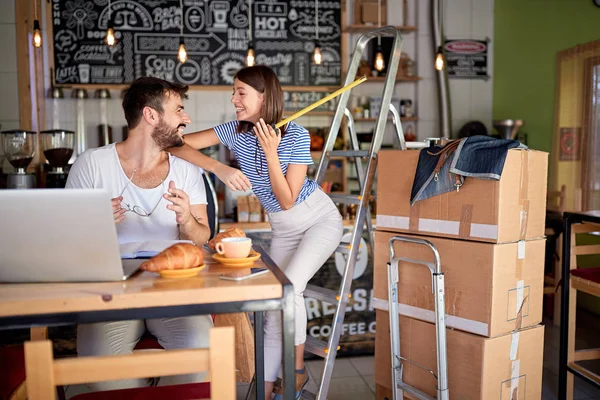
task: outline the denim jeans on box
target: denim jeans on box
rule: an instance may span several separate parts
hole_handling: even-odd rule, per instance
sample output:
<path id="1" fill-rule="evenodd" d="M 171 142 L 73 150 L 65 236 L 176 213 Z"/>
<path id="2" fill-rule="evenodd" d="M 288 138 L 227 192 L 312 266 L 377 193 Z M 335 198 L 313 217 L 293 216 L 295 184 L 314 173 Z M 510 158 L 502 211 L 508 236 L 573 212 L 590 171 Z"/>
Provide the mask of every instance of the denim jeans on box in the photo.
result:
<path id="1" fill-rule="evenodd" d="M 417 201 L 454 190 L 463 183 L 465 177 L 472 177 L 491 180 L 499 180 L 501 175 L 508 150 L 512 148 L 528 148 L 515 140 L 496 139 L 486 136 L 473 136 L 461 140 L 456 149 L 448 157 L 436 175 L 435 169 L 440 158 L 446 154 L 441 146 L 434 146 L 421 150 L 411 193 L 411 206 Z M 446 145 L 450 146 L 452 142 Z"/>

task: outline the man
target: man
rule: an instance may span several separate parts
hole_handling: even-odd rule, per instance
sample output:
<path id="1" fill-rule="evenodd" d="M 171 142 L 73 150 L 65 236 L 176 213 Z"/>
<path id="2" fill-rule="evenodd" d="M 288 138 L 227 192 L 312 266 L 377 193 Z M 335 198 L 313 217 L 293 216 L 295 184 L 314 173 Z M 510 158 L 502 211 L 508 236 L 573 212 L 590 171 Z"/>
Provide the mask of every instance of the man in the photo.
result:
<path id="1" fill-rule="evenodd" d="M 114 218 L 120 243 L 158 239 L 181 239 L 190 240 L 201 247 L 210 237 L 206 206 L 206 193 L 200 169 L 192 164 L 170 155 L 165 149 L 184 145 L 182 131 L 191 121 L 182 104 L 189 87 L 154 78 L 139 78 L 127 89 L 122 104 L 129 131 L 127 141 L 89 150 L 79 156 L 70 171 L 66 188 L 107 188 L 113 195 L 112 204 Z M 146 330 L 153 334 L 164 348 L 208 348 L 208 332 L 213 323 L 209 315 L 178 318 L 170 318 L 88 324 L 78 326 L 77 347 L 79 356 L 106 355 L 130 353 Z M 144 380 L 133 380 L 97 383 L 93 386 L 93 390 L 106 390 L 146 385 Z M 165 377 L 160 380 L 160 385 L 196 382 L 201 381 L 204 374 L 175 377 Z"/>

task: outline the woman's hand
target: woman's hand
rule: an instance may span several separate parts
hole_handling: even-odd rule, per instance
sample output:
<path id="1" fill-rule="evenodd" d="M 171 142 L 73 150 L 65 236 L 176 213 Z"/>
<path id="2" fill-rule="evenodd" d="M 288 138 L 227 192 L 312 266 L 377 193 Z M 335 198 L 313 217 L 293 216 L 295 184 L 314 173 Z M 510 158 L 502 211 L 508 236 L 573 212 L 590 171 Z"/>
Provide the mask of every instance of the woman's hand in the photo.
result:
<path id="1" fill-rule="evenodd" d="M 242 171 L 228 166 L 221 163 L 214 171 L 215 175 L 230 189 L 236 191 L 246 191 L 252 187 L 250 182 L 248 178 L 244 175 Z"/>
<path id="2" fill-rule="evenodd" d="M 257 124 L 255 124 L 254 131 L 263 150 L 265 157 L 268 160 L 274 157 L 278 157 L 277 153 L 277 149 L 281 141 L 281 136 L 279 130 L 275 131 L 272 126 L 266 124 L 262 118 L 261 118 Z"/>

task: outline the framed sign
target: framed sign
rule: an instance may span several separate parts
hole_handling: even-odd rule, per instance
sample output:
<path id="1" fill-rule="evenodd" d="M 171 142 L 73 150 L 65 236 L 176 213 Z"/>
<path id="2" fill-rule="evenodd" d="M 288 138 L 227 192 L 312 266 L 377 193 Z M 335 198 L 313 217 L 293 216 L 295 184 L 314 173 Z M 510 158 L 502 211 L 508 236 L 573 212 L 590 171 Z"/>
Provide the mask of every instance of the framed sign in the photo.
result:
<path id="1" fill-rule="evenodd" d="M 245 65 L 245 57 L 249 40 L 249 0 L 184 0 L 180 8 L 180 0 L 112 0 L 109 14 L 108 0 L 51 0 L 51 15 L 54 82 L 57 86 L 84 84 L 127 84 L 141 76 L 153 76 L 190 85 L 204 86 L 217 85 L 233 85 L 233 75 Z M 324 61 L 320 66 L 312 63 L 315 35 L 315 2 L 300 0 L 253 0 L 252 5 L 252 39 L 256 55 L 256 63 L 271 66 L 284 86 L 340 86 L 342 73 L 341 0 L 319 2 L 319 36 Z M 179 63 L 177 56 L 182 20 L 184 41 L 188 54 L 187 63 Z M 109 22 L 114 26 L 117 44 L 110 47 L 103 42 Z"/>
<path id="2" fill-rule="evenodd" d="M 559 151 L 559 161 L 580 161 L 581 159 L 580 143 L 581 135 L 581 128 L 577 127 L 578 128 L 560 128 Z"/>
<path id="3" fill-rule="evenodd" d="M 454 78 L 483 79 L 488 79 L 488 40 L 484 41 L 465 39 L 457 40 L 446 40 L 444 46 L 444 53 L 447 64 L 448 78 Z"/>

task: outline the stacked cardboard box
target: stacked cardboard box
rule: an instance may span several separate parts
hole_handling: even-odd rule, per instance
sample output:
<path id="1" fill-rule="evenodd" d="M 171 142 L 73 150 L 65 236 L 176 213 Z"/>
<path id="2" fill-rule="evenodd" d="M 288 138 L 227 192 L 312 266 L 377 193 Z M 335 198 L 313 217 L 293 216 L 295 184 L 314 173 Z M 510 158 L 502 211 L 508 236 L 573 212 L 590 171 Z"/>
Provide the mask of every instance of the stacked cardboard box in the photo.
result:
<path id="1" fill-rule="evenodd" d="M 376 356 L 375 379 L 378 399 L 389 397 L 392 388 L 390 364 L 387 264 L 389 260 L 389 240 L 396 235 L 418 237 L 429 240 L 438 250 L 445 279 L 445 294 L 449 383 L 450 398 L 467 399 L 482 399 L 541 398 L 543 347 L 542 307 L 544 254 L 545 248 L 544 229 L 547 165 L 547 153 L 512 149 L 508 152 L 501 179 L 497 181 L 468 178 L 458 192 L 445 193 L 410 205 L 410 195 L 419 155 L 419 151 L 383 151 L 379 154 L 374 269 L 374 306 L 377 310 Z M 437 367 L 431 272 L 419 265 L 400 262 L 398 289 L 402 356 L 435 371 Z M 404 363 L 403 381 L 431 395 L 435 395 L 436 383 L 431 374 L 409 363 Z M 395 241 L 394 250 L 398 257 L 433 261 L 433 255 L 427 247 Z"/>
<path id="2" fill-rule="evenodd" d="M 251 195 L 249 196 L 239 196 L 237 199 L 237 214 L 238 222 L 258 222 L 267 221 L 264 215 L 264 210 L 262 206 L 256 196 Z"/>

